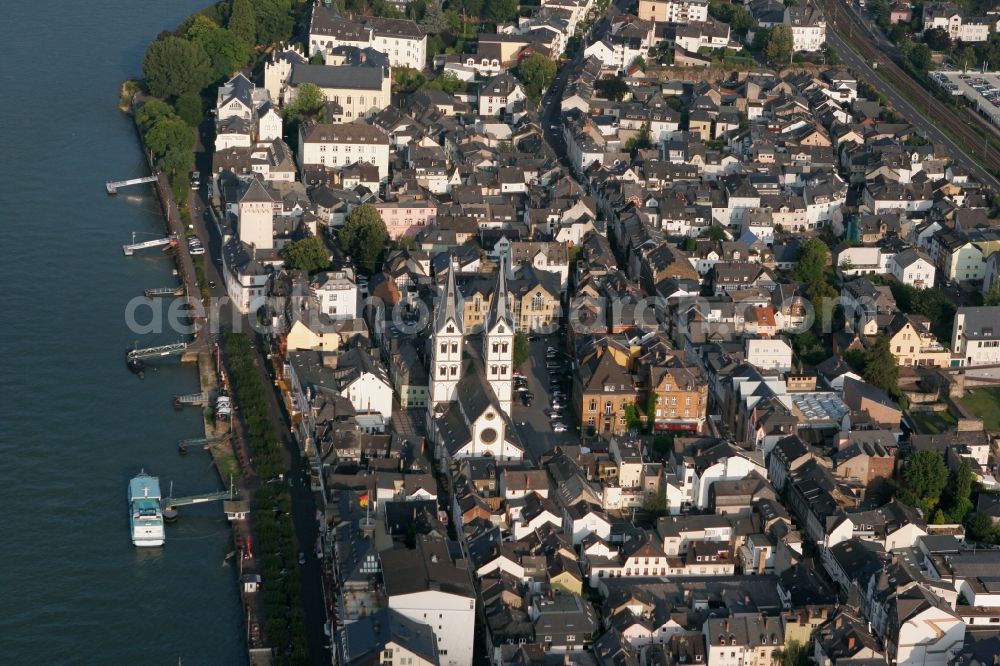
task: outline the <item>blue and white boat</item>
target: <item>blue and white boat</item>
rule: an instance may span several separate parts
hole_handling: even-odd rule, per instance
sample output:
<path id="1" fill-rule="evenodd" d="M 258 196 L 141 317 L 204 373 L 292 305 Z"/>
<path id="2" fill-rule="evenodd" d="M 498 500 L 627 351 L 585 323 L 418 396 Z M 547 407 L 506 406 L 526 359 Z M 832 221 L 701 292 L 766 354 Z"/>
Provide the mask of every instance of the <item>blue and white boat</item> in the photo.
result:
<path id="1" fill-rule="evenodd" d="M 140 547 L 155 547 L 162 546 L 165 540 L 165 533 L 161 502 L 162 497 L 158 478 L 149 475 L 142 471 L 130 481 L 128 493 L 131 536 L 134 545 Z"/>

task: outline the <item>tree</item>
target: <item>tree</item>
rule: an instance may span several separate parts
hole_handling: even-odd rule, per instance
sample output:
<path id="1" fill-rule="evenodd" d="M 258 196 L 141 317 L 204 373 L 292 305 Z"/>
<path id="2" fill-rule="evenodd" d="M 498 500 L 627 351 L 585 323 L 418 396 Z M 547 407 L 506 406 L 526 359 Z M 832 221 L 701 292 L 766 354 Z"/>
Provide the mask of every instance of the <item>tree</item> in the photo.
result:
<path id="1" fill-rule="evenodd" d="M 312 119 L 317 117 L 325 110 L 325 101 L 322 90 L 315 83 L 301 83 L 297 88 L 294 100 L 285 107 L 284 114 L 285 119 L 294 122 L 300 122 L 306 119 Z"/>
<path id="2" fill-rule="evenodd" d="M 947 31 L 942 28 L 934 28 L 924 32 L 924 43 L 933 51 L 948 51 L 951 47 L 951 39 Z"/>
<path id="3" fill-rule="evenodd" d="M 984 305 L 991 306 L 1000 305 L 1000 279 L 994 279 L 993 285 L 984 297 Z"/>
<path id="4" fill-rule="evenodd" d="M 893 355 L 889 347 L 889 338 L 885 335 L 880 335 L 873 346 L 866 352 L 865 365 L 863 376 L 866 382 L 881 389 L 890 395 L 895 396 L 899 395 L 898 382 L 898 361 Z"/>
<path id="5" fill-rule="evenodd" d="M 724 241 L 729 239 L 729 236 L 724 227 L 713 224 L 699 234 L 699 238 L 706 238 L 713 241 Z"/>
<path id="6" fill-rule="evenodd" d="M 931 51 L 926 44 L 919 43 L 913 43 L 909 49 L 903 48 L 904 56 L 916 70 L 926 72 L 931 63 L 932 57 Z"/>
<path id="7" fill-rule="evenodd" d="M 786 25 L 780 24 L 771 28 L 767 41 L 765 51 L 768 58 L 771 62 L 779 64 L 787 63 L 790 59 L 793 49 L 794 44 L 793 37 L 790 27 Z"/>
<path id="8" fill-rule="evenodd" d="M 520 367 L 528 360 L 530 353 L 527 335 L 521 331 L 515 332 L 513 354 L 513 366 L 515 369 Z"/>
<path id="9" fill-rule="evenodd" d="M 188 92 L 198 92 L 213 80 L 213 73 L 210 60 L 202 47 L 179 37 L 168 36 L 150 44 L 146 51 L 142 66 L 142 72 L 151 93 L 160 97 L 176 97 Z"/>
<path id="10" fill-rule="evenodd" d="M 831 65 L 838 65 L 842 64 L 842 60 L 837 51 L 832 46 L 828 45 L 825 46 L 823 51 L 826 64 Z"/>
<path id="11" fill-rule="evenodd" d="M 195 92 L 189 92 L 180 96 L 175 100 L 174 105 L 177 115 L 187 124 L 192 127 L 196 127 L 201 121 L 203 117 L 203 112 L 201 98 L 199 94 Z"/>
<path id="12" fill-rule="evenodd" d="M 369 204 L 363 204 L 355 209 L 348 215 L 339 235 L 342 247 L 349 255 L 353 257 L 360 267 L 370 273 L 375 271 L 377 260 L 388 239 L 388 235 L 385 224 L 376 208 Z"/>
<path id="13" fill-rule="evenodd" d="M 666 499 L 665 495 L 659 493 L 656 495 L 648 496 L 644 501 L 642 507 L 644 512 L 650 514 L 654 517 L 659 517 L 667 514 L 669 510 L 669 505 Z"/>
<path id="14" fill-rule="evenodd" d="M 648 149 L 652 147 L 650 124 L 648 122 L 643 124 L 638 135 L 630 138 L 626 141 L 625 148 L 629 153 L 636 149 Z"/>
<path id="15" fill-rule="evenodd" d="M 612 101 L 621 101 L 630 90 L 622 77 L 616 76 L 600 79 L 595 82 L 595 88 L 600 95 L 605 98 Z"/>
<path id="16" fill-rule="evenodd" d="M 155 99 L 151 99 L 143 104 L 137 113 L 136 118 L 137 123 L 144 134 L 161 119 L 173 117 L 176 115 L 174 108 L 165 102 Z"/>
<path id="17" fill-rule="evenodd" d="M 811 238 L 801 245 L 797 262 L 792 270 L 792 277 L 796 280 L 811 285 L 821 282 L 825 282 L 827 266 L 829 261 L 830 255 L 828 246 L 818 238 Z"/>
<path id="18" fill-rule="evenodd" d="M 420 24 L 428 34 L 435 35 L 445 32 L 448 28 L 448 23 L 444 15 L 441 0 L 433 0 L 427 7 Z"/>
<path id="19" fill-rule="evenodd" d="M 466 84 L 452 72 L 444 72 L 441 76 L 425 84 L 425 88 L 440 89 L 449 94 L 453 94 L 466 88 Z"/>
<path id="20" fill-rule="evenodd" d="M 195 139 L 192 129 L 182 120 L 175 116 L 160 118 L 146 133 L 145 138 L 146 146 L 158 157 L 164 156 L 171 150 L 180 150 L 192 152 L 195 144 Z"/>
<path id="21" fill-rule="evenodd" d="M 647 68 L 647 64 L 645 60 L 642 56 L 636 56 L 630 65 L 633 66 L 638 67 L 641 71 L 645 72 Z"/>
<path id="22" fill-rule="evenodd" d="M 256 45 L 256 38 L 257 32 L 255 11 L 251 0 L 232 0 L 231 11 L 227 27 L 239 39 L 250 49 Z"/>
<path id="23" fill-rule="evenodd" d="M 990 516 L 984 512 L 977 512 L 974 516 L 969 526 L 968 534 L 974 541 L 982 543 L 992 543 L 996 541 L 997 534 L 997 530 Z"/>
<path id="24" fill-rule="evenodd" d="M 488 13 L 493 22 L 498 23 L 510 22 L 516 18 L 518 5 L 517 0 L 488 0 Z"/>
<path id="25" fill-rule="evenodd" d="M 771 28 L 760 28 L 754 32 L 754 36 L 750 46 L 751 50 L 758 53 L 764 52 L 767 46 L 770 36 Z"/>
<path id="26" fill-rule="evenodd" d="M 973 486 L 973 475 L 969 461 L 964 459 L 954 477 L 954 481 L 950 486 L 950 507 L 949 514 L 950 522 L 961 524 L 972 510 L 973 506 L 971 498 Z"/>
<path id="27" fill-rule="evenodd" d="M 541 98 L 542 92 L 554 79 L 557 68 L 555 62 L 540 53 L 534 53 L 523 59 L 518 68 L 519 77 L 525 85 L 526 93 L 533 102 L 537 102 Z"/>
<path id="28" fill-rule="evenodd" d="M 947 485 L 949 477 L 947 466 L 942 455 L 938 452 L 933 450 L 925 450 L 916 453 L 906 460 L 902 472 L 902 477 L 899 496 L 904 503 L 919 507 L 924 510 L 925 515 L 931 515 L 938 504 L 941 495 Z"/>
<path id="29" fill-rule="evenodd" d="M 249 61 L 250 55 L 249 47 L 231 31 L 222 27 L 203 16 L 199 16 L 195 20 L 188 32 L 189 39 L 203 48 L 210 60 L 215 79 L 226 78 Z"/>
<path id="30" fill-rule="evenodd" d="M 403 67 L 392 68 L 392 92 L 395 94 L 406 94 L 411 93 L 419 89 L 426 81 L 426 77 L 416 69 Z"/>
<path id="31" fill-rule="evenodd" d="M 288 0 L 256 0 L 255 5 L 256 43 L 262 45 L 268 45 L 289 40 L 292 36 L 294 25 L 294 17 L 292 13 L 292 2 Z"/>
<path id="32" fill-rule="evenodd" d="M 281 249 L 281 255 L 287 267 L 313 273 L 328 268 L 330 264 L 330 256 L 321 238 L 314 236 L 290 243 Z"/>
<path id="33" fill-rule="evenodd" d="M 638 405 L 635 403 L 630 403 L 625 406 L 624 415 L 623 413 L 626 423 L 626 428 L 630 430 L 639 430 L 642 424 L 640 412 Z"/>

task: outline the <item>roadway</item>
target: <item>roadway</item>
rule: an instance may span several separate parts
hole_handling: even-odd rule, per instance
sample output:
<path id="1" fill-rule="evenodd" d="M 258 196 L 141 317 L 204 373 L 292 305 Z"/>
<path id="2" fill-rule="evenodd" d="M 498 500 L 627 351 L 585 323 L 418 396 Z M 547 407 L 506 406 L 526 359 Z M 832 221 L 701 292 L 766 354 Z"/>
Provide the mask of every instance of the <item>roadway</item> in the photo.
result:
<path id="1" fill-rule="evenodd" d="M 269 371 L 264 354 L 269 352 L 266 341 L 260 336 L 255 336 L 249 318 L 236 311 L 228 300 L 221 271 L 222 240 L 208 211 L 210 206 L 206 181 L 202 183 L 197 192 L 190 192 L 191 230 L 198 235 L 207 251 L 204 269 L 206 277 L 214 286 L 208 288 L 213 301 L 221 302 L 219 320 L 222 324 L 249 333 L 255 353 L 253 358 L 263 385 L 272 387 L 272 391 L 265 391 L 268 413 L 276 432 L 281 436 L 290 494 L 297 549 L 307 555 L 304 565 L 299 566 L 302 605 L 306 632 L 306 644 L 312 664 L 330 663 L 330 646 L 323 627 L 327 620 L 323 590 L 324 585 L 319 559 L 313 555 L 318 531 L 316 512 L 316 501 L 308 481 L 310 465 L 302 459 L 298 444 L 291 434 L 289 422 L 279 391 Z M 213 123 L 209 119 L 201 127 L 201 145 L 209 146 L 196 154 L 196 167 L 207 182 L 211 173 Z"/>
<path id="2" fill-rule="evenodd" d="M 886 55 L 884 45 L 876 45 L 871 35 L 862 30 L 852 29 L 860 21 L 855 15 L 844 17 L 838 7 L 827 1 L 826 8 L 832 24 L 827 31 L 827 43 L 833 47 L 847 66 L 860 75 L 873 87 L 886 97 L 894 108 L 925 133 L 934 142 L 943 145 L 952 159 L 967 169 L 979 181 L 1000 193 L 1000 181 L 990 173 L 948 134 L 939 127 L 946 126 L 958 136 L 965 136 L 976 131 L 955 119 L 955 111 L 946 107 L 902 70 Z M 914 92 L 918 89 L 926 100 L 926 108 L 919 108 L 879 76 L 873 68 L 871 63 L 858 53 L 857 46 L 862 39 L 869 54 L 877 54 L 873 62 L 899 85 Z M 849 30 L 848 34 L 853 43 L 849 44 L 833 27 L 834 22 L 839 22 Z M 984 155 L 984 161 L 995 166 L 1000 166 L 995 149 Z M 844 18 L 851 23 L 843 24 Z M 861 26 L 867 25 L 860 19 Z"/>
<path id="3" fill-rule="evenodd" d="M 580 437 L 575 427 L 575 420 L 568 406 L 564 412 L 567 431 L 563 433 L 552 432 L 549 418 L 543 411 L 550 408 L 549 378 L 550 374 L 546 367 L 546 351 L 549 346 L 562 349 L 561 339 L 558 333 L 550 336 L 539 336 L 538 340 L 529 342 L 530 353 L 528 361 L 519 369 L 528 379 L 528 389 L 535 395 L 531 405 L 527 407 L 515 396 L 511 412 L 511 419 L 525 449 L 526 456 L 536 463 L 543 454 L 560 445 L 580 445 Z M 560 362 L 565 363 L 568 371 L 570 362 L 564 358 Z"/>

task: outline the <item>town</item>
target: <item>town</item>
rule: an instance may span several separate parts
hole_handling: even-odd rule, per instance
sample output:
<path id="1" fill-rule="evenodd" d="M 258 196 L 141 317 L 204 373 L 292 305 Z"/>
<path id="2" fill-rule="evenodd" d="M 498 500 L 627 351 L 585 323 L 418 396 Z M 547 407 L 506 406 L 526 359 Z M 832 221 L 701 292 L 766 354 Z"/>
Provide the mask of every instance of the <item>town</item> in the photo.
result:
<path id="1" fill-rule="evenodd" d="M 163 102 L 148 102 L 136 115 L 148 147 L 205 196 L 204 218 L 181 206 L 219 252 L 202 263 L 220 280 L 204 293 L 227 296 L 241 314 L 267 324 L 260 340 L 318 507 L 319 542 L 301 545 L 300 559 L 319 557 L 331 664 L 832 666 L 996 664 L 1000 643 L 1000 470 L 1000 200 L 994 163 L 936 140 L 934 123 L 894 105 L 887 83 L 858 75 L 834 46 L 824 3 L 708 0 L 542 0 L 537 4 L 430 1 L 415 16 L 404 3 L 314 3 L 303 13 L 301 35 L 264 51 L 258 68 L 226 72 L 209 111 L 213 139 L 200 172 L 157 141 L 157 126 L 178 122 Z M 965 15 L 948 3 L 923 3 L 923 26 L 969 42 L 995 41 L 1000 14 Z M 227 30 L 199 16 L 184 39 L 209 42 Z M 892 24 L 913 20 L 910 5 L 894 3 Z M 271 580 L 255 576 L 253 593 L 265 595 Z"/>

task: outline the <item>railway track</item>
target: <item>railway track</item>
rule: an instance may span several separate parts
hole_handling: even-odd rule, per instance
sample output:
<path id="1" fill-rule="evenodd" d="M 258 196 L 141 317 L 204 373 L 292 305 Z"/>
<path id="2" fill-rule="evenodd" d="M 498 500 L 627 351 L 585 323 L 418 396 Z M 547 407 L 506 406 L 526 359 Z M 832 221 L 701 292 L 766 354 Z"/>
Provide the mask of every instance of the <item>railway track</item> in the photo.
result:
<path id="1" fill-rule="evenodd" d="M 824 0 L 827 19 L 840 32 L 840 38 L 874 69 L 902 94 L 914 107 L 918 107 L 931 123 L 945 129 L 960 143 L 969 157 L 974 161 L 978 159 L 991 174 L 1000 169 L 1000 150 L 963 119 L 964 109 L 957 112 L 936 99 L 925 87 L 911 77 L 886 53 L 874 44 L 863 26 L 852 20 L 852 16 L 836 5 L 836 0 Z M 998 182 L 996 178 L 992 178 L 990 183 L 995 189 Z M 974 123 L 978 123 L 977 118 L 969 118 Z M 843 36 L 850 34 L 850 41 Z"/>

